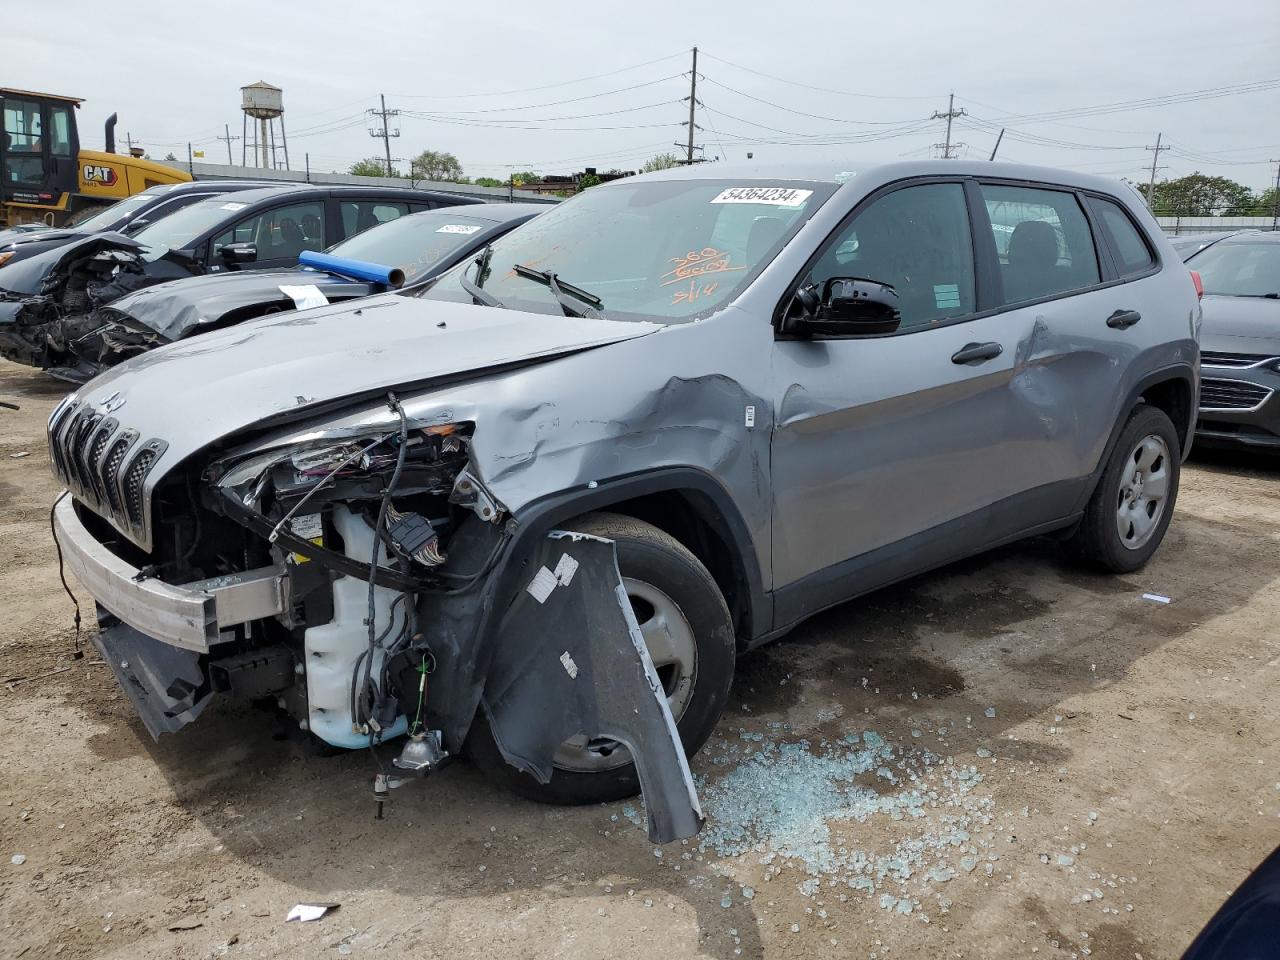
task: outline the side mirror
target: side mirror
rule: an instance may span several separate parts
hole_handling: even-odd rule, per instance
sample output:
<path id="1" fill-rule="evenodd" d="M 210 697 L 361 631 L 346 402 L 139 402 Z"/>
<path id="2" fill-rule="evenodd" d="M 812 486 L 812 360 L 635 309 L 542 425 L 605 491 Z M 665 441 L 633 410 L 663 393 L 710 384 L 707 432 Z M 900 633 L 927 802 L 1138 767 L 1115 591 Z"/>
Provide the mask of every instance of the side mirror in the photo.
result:
<path id="1" fill-rule="evenodd" d="M 805 311 L 797 326 L 799 331 L 817 335 L 850 336 L 895 333 L 900 324 L 901 318 L 897 292 L 892 286 L 872 279 L 835 277 L 824 282 L 819 295 L 811 286 L 796 296 Z"/>
<path id="2" fill-rule="evenodd" d="M 221 258 L 228 263 L 238 264 L 255 262 L 257 258 L 256 244 L 252 242 L 237 242 L 224 245 L 218 248 L 218 253 Z"/>
<path id="3" fill-rule="evenodd" d="M 150 221 L 144 217 L 140 217 L 125 225 L 122 231 L 126 236 L 130 236 L 138 232 L 150 224 Z"/>

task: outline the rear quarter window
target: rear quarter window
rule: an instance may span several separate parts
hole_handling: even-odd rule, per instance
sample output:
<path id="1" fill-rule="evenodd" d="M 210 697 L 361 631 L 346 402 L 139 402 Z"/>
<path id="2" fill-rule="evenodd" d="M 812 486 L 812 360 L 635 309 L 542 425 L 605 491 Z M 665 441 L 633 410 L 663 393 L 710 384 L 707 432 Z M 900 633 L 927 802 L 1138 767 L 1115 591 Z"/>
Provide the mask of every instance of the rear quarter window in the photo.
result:
<path id="1" fill-rule="evenodd" d="M 1096 218 L 1100 221 L 1110 243 L 1119 276 L 1124 277 L 1144 273 L 1154 265 L 1155 261 L 1151 250 L 1139 229 L 1120 205 L 1112 201 L 1092 196 L 1090 203 Z"/>

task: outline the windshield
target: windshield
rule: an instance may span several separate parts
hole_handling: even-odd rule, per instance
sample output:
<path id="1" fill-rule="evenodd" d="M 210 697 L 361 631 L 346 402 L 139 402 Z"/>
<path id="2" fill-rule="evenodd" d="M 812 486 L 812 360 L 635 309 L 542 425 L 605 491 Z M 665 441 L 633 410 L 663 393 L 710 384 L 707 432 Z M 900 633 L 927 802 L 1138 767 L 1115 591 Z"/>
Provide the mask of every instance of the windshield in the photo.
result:
<path id="1" fill-rule="evenodd" d="M 98 212 L 75 223 L 75 229 L 87 232 L 94 232 L 106 229 L 118 223 L 132 218 L 135 213 L 155 199 L 154 195 L 143 192 L 119 201 L 104 208 Z"/>
<path id="2" fill-rule="evenodd" d="M 1280 242 L 1219 242 L 1188 259 L 1188 267 L 1199 272 L 1206 294 L 1249 297 L 1280 296 Z"/>
<path id="3" fill-rule="evenodd" d="M 459 248 L 474 242 L 474 237 L 493 227 L 493 222 L 445 212 L 432 211 L 398 218 L 363 232 L 330 248 L 329 254 L 404 270 L 407 285 L 421 279 L 451 257 Z"/>
<path id="4" fill-rule="evenodd" d="M 247 205 L 221 196 L 202 201 L 175 212 L 144 228 L 133 236 L 134 240 L 146 247 L 143 258 L 148 261 L 156 261 L 170 250 L 184 248 L 208 230 L 232 216 L 237 211 L 244 209 Z"/>
<path id="5" fill-rule="evenodd" d="M 554 273 L 561 287 L 570 285 L 598 300 L 608 319 L 683 322 L 707 314 L 731 300 L 769 262 L 807 218 L 836 190 L 836 184 L 810 182 L 756 182 L 737 180 L 621 181 L 591 189 L 542 214 L 493 244 L 482 277 L 474 260 L 449 271 L 421 296 L 474 303 L 468 284 L 509 308 L 560 315 L 566 309 L 545 275 Z"/>

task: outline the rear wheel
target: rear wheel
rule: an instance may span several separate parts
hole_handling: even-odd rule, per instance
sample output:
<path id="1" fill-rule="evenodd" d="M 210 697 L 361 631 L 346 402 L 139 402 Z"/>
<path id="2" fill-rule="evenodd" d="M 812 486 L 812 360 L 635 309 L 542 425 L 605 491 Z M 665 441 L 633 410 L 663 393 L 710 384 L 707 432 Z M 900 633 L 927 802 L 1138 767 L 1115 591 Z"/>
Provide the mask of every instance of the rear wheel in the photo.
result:
<path id="1" fill-rule="evenodd" d="M 727 700 L 735 662 L 735 640 L 731 616 L 716 583 L 702 563 L 675 538 L 650 524 L 618 514 L 596 513 L 567 524 L 565 528 L 615 541 L 620 573 L 646 645 L 663 686 L 687 755 L 696 753 L 713 731 Z M 467 742 L 473 760 L 487 775 L 526 797 L 548 803 L 583 804 L 613 801 L 637 794 L 640 782 L 628 751 L 613 741 L 581 735 L 562 743 L 554 756 L 554 774 L 546 785 L 506 764 L 481 713 Z"/>
<path id="2" fill-rule="evenodd" d="M 1086 510 L 1081 526 L 1072 539 L 1072 546 L 1083 559 L 1110 572 L 1127 574 L 1144 566 L 1160 544 L 1172 518 L 1180 475 L 1181 450 L 1176 431 L 1169 417 L 1159 408 L 1143 405 L 1134 411 L 1123 429 Z"/>

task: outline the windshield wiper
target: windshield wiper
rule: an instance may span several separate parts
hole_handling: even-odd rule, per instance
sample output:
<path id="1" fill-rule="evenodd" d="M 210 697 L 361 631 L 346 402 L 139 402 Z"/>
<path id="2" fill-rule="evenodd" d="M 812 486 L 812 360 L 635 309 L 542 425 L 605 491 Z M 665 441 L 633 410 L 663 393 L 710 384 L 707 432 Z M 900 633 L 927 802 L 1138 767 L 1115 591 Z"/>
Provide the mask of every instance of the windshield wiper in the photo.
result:
<path id="1" fill-rule="evenodd" d="M 490 293 L 482 289 L 492 252 L 492 245 L 487 243 L 480 255 L 475 258 L 474 262 L 477 268 L 477 282 L 471 281 L 466 275 L 465 268 L 459 275 L 459 282 L 462 287 L 472 298 L 474 303 L 490 307 L 503 308 L 507 306 Z"/>
<path id="2" fill-rule="evenodd" d="M 583 289 L 560 280 L 557 273 L 539 270 L 517 263 L 513 269 L 518 275 L 541 283 L 547 286 L 567 316 L 599 318 L 604 319 L 603 302 L 600 298 Z M 573 300 L 588 304 L 588 310 L 582 310 L 574 305 Z"/>

